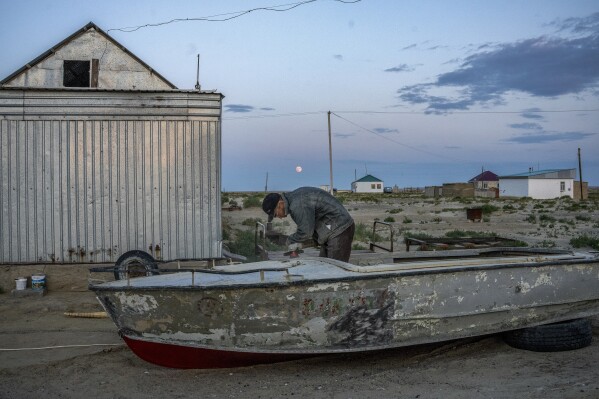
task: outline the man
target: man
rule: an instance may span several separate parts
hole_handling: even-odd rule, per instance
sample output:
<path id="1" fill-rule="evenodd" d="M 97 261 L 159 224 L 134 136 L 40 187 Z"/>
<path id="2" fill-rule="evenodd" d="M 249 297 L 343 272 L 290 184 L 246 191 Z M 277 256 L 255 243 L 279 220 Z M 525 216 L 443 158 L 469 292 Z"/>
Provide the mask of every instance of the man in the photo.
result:
<path id="1" fill-rule="evenodd" d="M 268 214 L 270 223 L 274 217 L 283 218 L 289 214 L 297 226 L 297 231 L 288 237 L 287 244 L 291 252 L 302 248 L 301 242 L 313 238 L 321 247 L 320 256 L 348 262 L 350 257 L 355 227 L 354 221 L 345 208 L 337 199 L 322 189 L 310 187 L 301 187 L 291 192 L 279 194 L 275 193 L 268 194 L 264 199 L 262 205 L 264 212 Z"/>

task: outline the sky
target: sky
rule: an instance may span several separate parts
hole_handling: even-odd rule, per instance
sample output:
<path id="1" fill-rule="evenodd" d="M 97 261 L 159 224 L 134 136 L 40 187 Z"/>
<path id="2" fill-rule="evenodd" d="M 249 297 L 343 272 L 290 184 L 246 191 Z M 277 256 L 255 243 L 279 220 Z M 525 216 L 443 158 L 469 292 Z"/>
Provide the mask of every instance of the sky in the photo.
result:
<path id="1" fill-rule="evenodd" d="M 336 189 L 350 189 L 351 182 L 368 174 L 383 180 L 385 186 L 420 187 L 467 181 L 487 169 L 501 176 L 535 170 L 570 168 L 578 169 L 578 148 L 581 154 L 583 180 L 599 187 L 599 2 L 595 0 L 451 0 L 345 0 L 283 1 L 279 0 L 179 1 L 0 0 L 0 80 L 92 21 L 180 89 L 193 89 L 196 83 L 198 53 L 200 57 L 199 77 L 202 90 L 216 90 L 224 95 L 222 121 L 222 191 L 285 191 L 301 186 L 319 186 L 332 184 Z"/>

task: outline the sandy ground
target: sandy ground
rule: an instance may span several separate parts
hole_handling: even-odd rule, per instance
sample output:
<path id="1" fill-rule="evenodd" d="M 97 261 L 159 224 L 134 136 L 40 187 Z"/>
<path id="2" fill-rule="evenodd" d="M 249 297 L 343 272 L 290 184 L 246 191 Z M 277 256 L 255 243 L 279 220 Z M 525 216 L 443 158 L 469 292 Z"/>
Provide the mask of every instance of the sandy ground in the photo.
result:
<path id="1" fill-rule="evenodd" d="M 109 319 L 66 317 L 64 311 L 91 312 L 102 310 L 91 292 L 50 291 L 45 296 L 13 297 L 8 293 L 0 295 L 0 398 L 188 398 L 283 398 L 294 397 L 319 398 L 599 398 L 599 317 L 592 318 L 594 338 L 591 346 L 574 351 L 553 353 L 539 353 L 510 348 L 497 335 L 365 354 L 327 356 L 305 360 L 233 369 L 207 370 L 178 370 L 159 367 L 141 360 L 125 347 Z M 375 217 L 381 220 L 390 215 L 389 210 L 401 208 L 401 212 L 394 214 L 396 231 L 422 231 L 436 236 L 455 229 L 492 232 L 534 244 L 551 242 L 560 247 L 567 247 L 571 237 L 598 230 L 599 215 L 596 209 L 581 211 L 591 220 L 576 220 L 577 213 L 560 210 L 558 204 L 551 209 L 551 216 L 564 221 L 542 227 L 525 221 L 535 204 L 513 213 L 500 211 L 492 214 L 487 222 L 473 223 L 465 220 L 464 204 L 450 201 L 427 201 L 411 199 L 390 199 L 378 204 L 346 204 L 356 221 L 371 224 Z M 243 219 L 263 217 L 259 208 L 224 213 L 229 223 L 239 227 Z M 278 229 L 293 229 L 292 225 L 279 224 Z M 413 223 L 402 223 L 406 215 Z"/>

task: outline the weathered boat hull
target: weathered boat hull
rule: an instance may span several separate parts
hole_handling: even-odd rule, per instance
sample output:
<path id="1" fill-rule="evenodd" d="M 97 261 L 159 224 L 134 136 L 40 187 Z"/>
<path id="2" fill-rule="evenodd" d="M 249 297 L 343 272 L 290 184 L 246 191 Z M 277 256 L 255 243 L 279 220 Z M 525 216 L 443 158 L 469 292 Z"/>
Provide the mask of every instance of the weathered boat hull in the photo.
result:
<path id="1" fill-rule="evenodd" d="M 594 257 L 566 256 L 507 260 L 503 258 L 472 261 L 414 262 L 410 264 L 361 267 L 323 259 L 304 259 L 291 262 L 265 262 L 221 268 L 215 271 L 153 276 L 91 286 L 118 328 L 124 340 L 137 355 L 150 362 L 170 367 L 185 368 L 233 367 L 272 362 L 322 354 L 377 350 L 495 333 L 599 314 L 599 261 Z"/>
<path id="2" fill-rule="evenodd" d="M 230 368 L 272 363 L 295 360 L 309 357 L 318 356 L 315 354 L 265 353 L 243 352 L 228 350 L 220 350 L 154 342 L 140 339 L 123 336 L 124 341 L 135 354 L 142 359 L 148 362 L 170 368 L 193 369 Z"/>

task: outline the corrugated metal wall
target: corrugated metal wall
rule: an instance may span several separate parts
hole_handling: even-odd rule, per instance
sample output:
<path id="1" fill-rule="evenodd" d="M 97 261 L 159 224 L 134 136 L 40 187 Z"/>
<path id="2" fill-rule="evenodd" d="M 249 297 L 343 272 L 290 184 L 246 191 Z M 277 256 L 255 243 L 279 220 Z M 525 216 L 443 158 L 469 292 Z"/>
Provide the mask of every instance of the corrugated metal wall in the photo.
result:
<path id="1" fill-rule="evenodd" d="M 81 120 L 60 120 L 22 120 L 0 119 L 0 263 L 57 262 L 114 262 L 124 251 L 142 249 L 160 260 L 218 258 L 222 256 L 221 240 L 220 187 L 221 148 L 219 107 L 216 118 L 189 118 L 194 120 Z"/>

